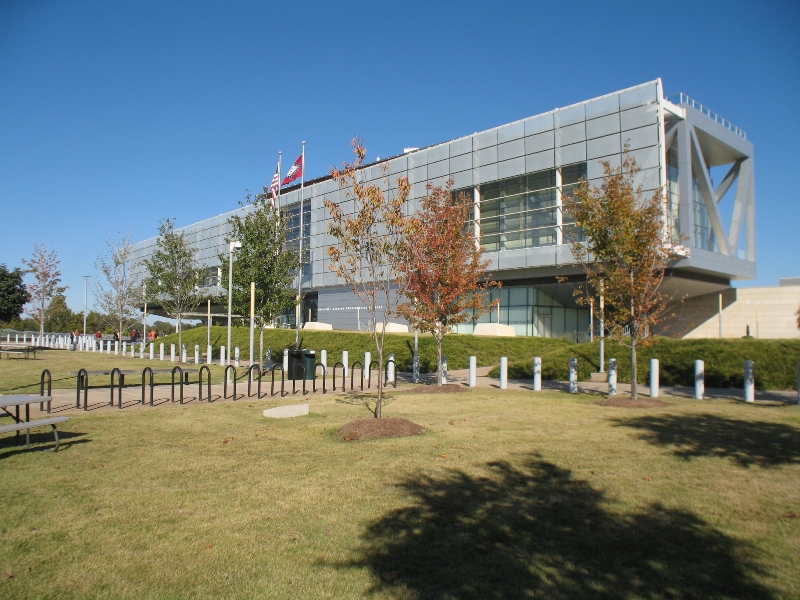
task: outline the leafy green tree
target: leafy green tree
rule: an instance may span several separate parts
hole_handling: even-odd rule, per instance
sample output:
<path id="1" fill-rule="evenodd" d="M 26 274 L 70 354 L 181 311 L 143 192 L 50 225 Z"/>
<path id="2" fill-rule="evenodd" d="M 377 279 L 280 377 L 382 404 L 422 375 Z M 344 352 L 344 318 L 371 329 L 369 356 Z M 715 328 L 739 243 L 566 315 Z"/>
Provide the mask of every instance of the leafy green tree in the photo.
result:
<path id="1" fill-rule="evenodd" d="M 17 267 L 10 271 L 5 264 L 0 264 L 0 322 L 7 322 L 17 318 L 21 315 L 24 305 L 28 302 L 30 297 L 23 281 L 23 272 Z"/>
<path id="2" fill-rule="evenodd" d="M 129 234 L 124 234 L 117 232 L 117 237 L 107 240 L 107 252 L 96 259 L 95 266 L 100 272 L 102 277 L 93 279 L 93 288 L 95 301 L 107 319 L 107 324 L 121 333 L 133 324 L 139 312 L 139 306 L 144 300 L 143 282 L 133 276 L 131 259 L 132 247 Z"/>
<path id="3" fill-rule="evenodd" d="M 632 399 L 637 399 L 636 351 L 638 342 L 644 338 L 649 327 L 661 321 L 672 298 L 659 292 L 670 251 L 664 231 L 662 191 L 658 189 L 648 198 L 643 197 L 642 186 L 634 184 L 640 169 L 627 149 L 621 167 L 614 167 L 603 161 L 605 175 L 600 188 L 594 187 L 584 180 L 565 201 L 566 213 L 576 221 L 568 231 L 572 253 L 583 266 L 587 278 L 586 287 L 577 289 L 575 293 L 580 303 L 587 305 L 602 292 L 605 302 L 604 323 L 614 338 L 631 349 L 632 376 L 631 381 Z"/>
<path id="4" fill-rule="evenodd" d="M 160 304 L 170 318 L 176 318 L 179 348 L 182 348 L 182 332 L 181 321 L 185 313 L 196 307 L 205 298 L 199 287 L 204 279 L 204 274 L 194 256 L 194 252 L 187 241 L 184 233 L 175 231 L 173 219 L 166 219 L 161 222 L 156 247 L 150 258 L 143 261 L 148 273 L 146 281 L 146 294 L 148 301 Z"/>
<path id="5" fill-rule="evenodd" d="M 237 314 L 250 316 L 250 283 L 255 282 L 254 310 L 257 322 L 262 326 L 269 324 L 286 309 L 297 303 L 297 295 L 292 284 L 299 266 L 299 259 L 296 252 L 287 245 L 288 220 L 285 214 L 272 208 L 269 199 L 269 190 L 265 186 L 262 192 L 253 197 L 248 193 L 246 203 L 248 209 L 244 216 L 234 215 L 228 221 L 231 227 L 231 235 L 226 241 L 240 241 L 243 247 L 234 254 L 232 286 L 232 311 Z M 224 265 L 220 284 L 227 298 L 229 254 L 219 254 L 219 262 Z"/>
<path id="6" fill-rule="evenodd" d="M 30 296 L 30 308 L 25 312 L 39 323 L 40 335 L 44 335 L 47 312 L 53 299 L 67 290 L 67 286 L 61 286 L 61 273 L 59 268 L 60 262 L 57 257 L 56 251 L 49 252 L 46 244 L 35 244 L 32 259 L 22 261 L 27 268 L 25 273 L 34 275 L 34 282 L 26 286 Z"/>
<path id="7" fill-rule="evenodd" d="M 74 321 L 76 314 L 69 308 L 64 294 L 58 294 L 52 300 L 46 311 L 45 322 L 45 327 L 48 331 L 55 332 L 63 332 L 72 331 L 76 329 Z M 80 318 L 82 324 L 82 314 L 77 314 Z"/>
<path id="8" fill-rule="evenodd" d="M 340 205 L 325 199 L 324 203 L 331 215 L 331 223 L 327 233 L 338 240 L 338 244 L 329 246 L 328 254 L 331 259 L 330 269 L 336 272 L 360 299 L 370 315 L 372 336 L 377 350 L 379 366 L 383 367 L 385 333 L 389 315 L 395 314 L 399 298 L 395 268 L 402 257 L 403 238 L 406 221 L 403 211 L 411 189 L 407 177 L 401 177 L 396 180 L 396 188 L 384 195 L 382 183 L 388 188 L 388 164 L 382 163 L 383 182 L 364 182 L 361 170 L 366 154 L 362 139 L 356 138 L 351 142 L 357 159 L 354 164 L 345 163 L 342 169 L 332 168 L 331 173 L 347 199 L 352 200 L 353 214 L 345 214 Z M 383 376 L 378 378 L 378 395 L 374 414 L 377 419 L 382 417 Z M 378 312 L 382 308 L 382 327 L 378 327 Z"/>

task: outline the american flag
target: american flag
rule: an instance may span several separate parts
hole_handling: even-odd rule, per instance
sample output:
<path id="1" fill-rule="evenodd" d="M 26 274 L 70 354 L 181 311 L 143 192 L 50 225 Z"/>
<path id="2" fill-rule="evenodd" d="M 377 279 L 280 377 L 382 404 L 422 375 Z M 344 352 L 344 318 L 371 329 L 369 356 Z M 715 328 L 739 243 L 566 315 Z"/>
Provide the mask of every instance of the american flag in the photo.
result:
<path id="1" fill-rule="evenodd" d="M 271 205 L 274 210 L 276 206 L 276 199 L 279 189 L 279 182 L 280 178 L 279 171 L 279 167 L 278 167 L 273 177 L 270 188 L 271 198 Z"/>

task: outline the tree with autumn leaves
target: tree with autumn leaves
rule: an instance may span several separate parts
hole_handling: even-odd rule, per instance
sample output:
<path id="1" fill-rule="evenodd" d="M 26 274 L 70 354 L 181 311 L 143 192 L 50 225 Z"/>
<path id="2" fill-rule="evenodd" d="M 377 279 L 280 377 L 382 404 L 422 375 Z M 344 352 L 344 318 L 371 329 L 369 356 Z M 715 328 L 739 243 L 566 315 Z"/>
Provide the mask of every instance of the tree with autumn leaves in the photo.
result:
<path id="1" fill-rule="evenodd" d="M 452 191 L 453 179 L 443 187 L 427 184 L 427 194 L 421 201 L 421 209 L 406 221 L 403 251 L 397 267 L 406 301 L 399 305 L 398 311 L 417 330 L 431 333 L 437 341 L 437 386 L 442 384 L 443 338 L 454 326 L 478 318 L 498 302 L 486 304 L 491 288 L 499 284 L 487 278 L 486 271 L 490 261 L 482 258 L 483 250 L 479 242 L 467 228 L 472 202 L 463 192 L 454 198 Z"/>
<path id="2" fill-rule="evenodd" d="M 33 282 L 27 285 L 29 296 L 30 307 L 25 312 L 39 323 L 40 335 L 44 335 L 45 324 L 51 304 L 56 297 L 64 293 L 68 287 L 61 285 L 60 261 L 56 251 L 49 251 L 46 244 L 35 244 L 32 259 L 23 259 L 23 263 L 27 268 L 25 273 L 33 275 Z"/>
<path id="3" fill-rule="evenodd" d="M 583 180 L 573 194 L 565 199 L 566 213 L 576 221 L 565 233 L 569 237 L 572 253 L 583 266 L 586 276 L 586 286 L 575 291 L 579 304 L 588 305 L 601 294 L 606 302 L 602 320 L 614 338 L 631 349 L 631 394 L 633 400 L 637 399 L 637 346 L 647 342 L 646 333 L 650 327 L 662 321 L 673 298 L 662 293 L 661 288 L 669 254 L 669 246 L 666 241 L 662 190 L 658 189 L 648 198 L 644 197 L 641 184 L 635 185 L 640 169 L 634 158 L 626 149 L 621 166 L 615 167 L 603 161 L 605 176 L 599 188 Z"/>

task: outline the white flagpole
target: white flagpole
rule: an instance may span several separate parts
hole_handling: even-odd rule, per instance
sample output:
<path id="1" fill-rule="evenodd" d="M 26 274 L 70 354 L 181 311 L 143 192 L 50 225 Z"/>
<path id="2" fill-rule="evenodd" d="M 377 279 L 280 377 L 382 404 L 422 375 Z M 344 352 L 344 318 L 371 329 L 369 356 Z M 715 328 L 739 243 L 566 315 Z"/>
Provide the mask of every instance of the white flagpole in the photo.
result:
<path id="1" fill-rule="evenodd" d="M 282 159 L 282 151 L 279 151 L 278 174 L 278 189 L 276 201 L 276 210 L 280 210 L 280 194 L 282 179 L 281 161 Z"/>
<path id="2" fill-rule="evenodd" d="M 298 282 L 298 302 L 296 316 L 296 350 L 299 350 L 299 334 L 300 322 L 302 319 L 302 308 L 301 304 L 302 292 L 303 256 L 303 214 L 304 174 L 306 166 L 305 163 L 305 141 L 302 142 L 301 167 L 301 184 L 299 210 L 300 214 L 299 227 L 299 259 Z"/>

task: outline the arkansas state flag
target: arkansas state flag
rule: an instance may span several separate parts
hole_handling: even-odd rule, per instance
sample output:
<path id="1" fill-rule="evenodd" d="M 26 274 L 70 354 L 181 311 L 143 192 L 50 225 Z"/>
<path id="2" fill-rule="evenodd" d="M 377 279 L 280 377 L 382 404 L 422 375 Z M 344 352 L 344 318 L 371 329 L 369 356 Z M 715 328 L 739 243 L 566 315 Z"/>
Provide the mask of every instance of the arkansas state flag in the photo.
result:
<path id="1" fill-rule="evenodd" d="M 286 176 L 281 183 L 281 186 L 286 185 L 294 181 L 302 176 L 303 172 L 303 156 L 301 155 L 295 162 L 288 172 Z"/>

